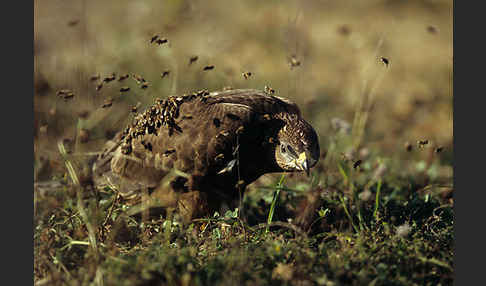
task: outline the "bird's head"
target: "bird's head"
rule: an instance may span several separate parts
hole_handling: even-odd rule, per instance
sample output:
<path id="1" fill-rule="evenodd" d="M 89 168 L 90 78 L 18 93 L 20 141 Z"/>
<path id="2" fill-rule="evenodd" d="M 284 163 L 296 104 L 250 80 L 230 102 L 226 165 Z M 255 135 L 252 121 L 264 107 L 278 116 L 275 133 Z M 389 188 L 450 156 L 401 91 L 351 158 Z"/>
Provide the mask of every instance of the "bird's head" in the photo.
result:
<path id="1" fill-rule="evenodd" d="M 312 126 L 300 117 L 296 116 L 287 121 L 279 131 L 277 136 L 278 140 L 278 143 L 275 149 L 275 157 L 277 165 L 285 171 L 305 171 L 309 176 L 310 169 L 319 161 L 320 149 L 317 135 Z"/>

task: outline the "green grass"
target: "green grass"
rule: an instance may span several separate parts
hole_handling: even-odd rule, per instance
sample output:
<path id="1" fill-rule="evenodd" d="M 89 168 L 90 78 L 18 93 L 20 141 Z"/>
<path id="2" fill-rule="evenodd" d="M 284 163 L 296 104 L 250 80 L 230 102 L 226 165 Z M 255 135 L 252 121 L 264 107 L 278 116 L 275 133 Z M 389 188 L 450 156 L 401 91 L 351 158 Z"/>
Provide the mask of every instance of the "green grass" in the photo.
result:
<path id="1" fill-rule="evenodd" d="M 79 184 L 71 184 L 75 167 L 66 167 L 65 186 L 49 190 L 49 195 L 37 195 L 34 240 L 34 271 L 36 283 L 75 285 L 215 285 L 365 285 L 451 285 L 453 281 L 453 209 L 451 199 L 443 194 L 451 189 L 441 178 L 428 178 L 427 186 L 416 183 L 425 170 L 416 167 L 411 173 L 402 173 L 403 162 L 388 157 L 387 172 L 377 177 L 376 170 L 380 165 L 365 164 L 356 171 L 350 163 L 335 157 L 335 162 L 325 159 L 326 163 L 341 167 L 331 168 L 321 174 L 313 173 L 313 178 L 289 176 L 285 181 L 283 175 L 269 186 L 257 185 L 245 197 L 243 203 L 243 217 L 238 217 L 238 209 L 196 220 L 187 225 L 180 224 L 175 217 L 171 219 L 157 218 L 142 222 L 140 218 L 127 216 L 127 211 L 131 208 L 110 189 L 96 191 Z M 298 223 L 296 218 L 304 211 L 301 203 L 315 193 L 318 201 L 313 204 L 306 223 Z M 436 159 L 428 168 L 436 168 L 440 161 Z M 419 165 L 420 161 L 408 160 L 409 165 Z M 384 161 L 378 156 L 367 161 Z M 66 166 L 76 165 L 66 159 Z"/>

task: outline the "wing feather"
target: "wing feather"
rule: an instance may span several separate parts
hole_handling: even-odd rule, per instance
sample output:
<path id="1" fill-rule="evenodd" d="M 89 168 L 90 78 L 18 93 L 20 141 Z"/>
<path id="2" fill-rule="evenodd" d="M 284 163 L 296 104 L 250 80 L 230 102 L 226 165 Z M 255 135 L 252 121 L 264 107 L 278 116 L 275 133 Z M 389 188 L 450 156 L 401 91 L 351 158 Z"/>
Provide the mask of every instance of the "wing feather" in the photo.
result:
<path id="1" fill-rule="evenodd" d="M 111 171 L 121 178 L 148 186 L 153 186 L 165 176 L 173 167 L 183 172 L 203 176 L 220 172 L 235 158 L 235 151 L 240 143 L 256 150 L 266 128 L 263 123 L 265 115 L 272 118 L 277 118 L 286 114 L 301 115 L 298 107 L 293 103 L 275 96 L 270 96 L 258 90 L 243 89 L 209 93 L 204 98 L 198 97 L 182 103 L 179 107 L 175 122 L 177 126 L 175 131 L 170 132 L 166 126 L 160 127 L 155 134 L 144 134 L 131 140 L 132 152 L 128 155 L 123 155 L 119 145 L 112 155 L 111 164 Z"/>

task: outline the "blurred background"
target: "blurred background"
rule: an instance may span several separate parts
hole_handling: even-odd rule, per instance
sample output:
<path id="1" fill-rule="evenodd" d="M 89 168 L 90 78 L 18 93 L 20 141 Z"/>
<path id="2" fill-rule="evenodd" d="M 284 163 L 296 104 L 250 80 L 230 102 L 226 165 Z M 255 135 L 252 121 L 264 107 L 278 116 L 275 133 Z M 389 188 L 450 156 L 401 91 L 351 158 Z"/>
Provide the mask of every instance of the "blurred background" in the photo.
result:
<path id="1" fill-rule="evenodd" d="M 204 89 L 215 90 L 226 87 L 263 89 L 268 86 L 274 89 L 277 95 L 291 99 L 299 105 L 305 118 L 313 125 L 319 136 L 322 151 L 331 157 L 348 152 L 364 157 L 369 153 L 377 152 L 383 156 L 426 156 L 421 154 L 407 155 L 405 144 L 410 143 L 415 147 L 418 140 L 428 140 L 430 145 L 443 148 L 439 172 L 452 181 L 453 113 L 452 107 L 453 51 L 453 2 L 440 0 L 406 1 L 176 1 L 81 0 L 77 1 L 45 0 L 34 2 L 34 63 L 35 67 L 34 126 L 35 176 L 37 180 L 48 179 L 56 169 L 63 170 L 64 166 L 60 163 L 56 143 L 61 139 L 71 143 L 74 151 L 93 154 L 101 149 L 102 145 L 133 118 L 130 107 L 138 106 L 140 111 L 158 98 Z M 149 86 L 144 88 L 132 78 L 132 74 L 141 75 Z M 101 90 L 96 87 L 114 72 L 117 79 L 102 84 Z M 167 43 L 150 42 L 154 35 L 168 39 Z M 64 88 L 73 92 L 73 97 L 57 93 Z M 119 76 L 130 74 L 128 79 L 119 82 Z M 130 87 L 128 92 L 120 92 L 121 87 Z M 243 76 L 244 72 L 252 72 L 248 79 Z M 211 70 L 203 70 L 210 65 L 215 67 Z"/>

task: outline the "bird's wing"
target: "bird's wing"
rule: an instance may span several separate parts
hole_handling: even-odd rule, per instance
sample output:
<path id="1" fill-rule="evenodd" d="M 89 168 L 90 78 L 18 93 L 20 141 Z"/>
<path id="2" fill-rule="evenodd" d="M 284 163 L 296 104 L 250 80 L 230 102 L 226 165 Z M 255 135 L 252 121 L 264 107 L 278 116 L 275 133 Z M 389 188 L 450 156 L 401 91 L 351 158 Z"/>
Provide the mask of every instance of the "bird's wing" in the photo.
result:
<path id="1" fill-rule="evenodd" d="M 264 125 L 270 122 L 280 113 L 291 113 L 300 114 L 295 104 L 274 96 L 269 96 L 258 90 L 231 90 L 193 98 L 183 102 L 179 106 L 172 126 L 162 126 L 154 133 L 140 135 L 130 141 L 131 150 L 130 154 L 123 154 L 121 143 L 112 154 L 110 164 L 112 173 L 126 181 L 149 187 L 157 185 L 166 174 L 174 168 L 178 170 L 192 175 L 197 174 L 201 176 L 218 173 L 235 158 L 235 152 L 240 145 L 255 146 L 255 142 L 263 139 L 262 135 L 269 131 L 267 127 L 277 126 L 273 124 Z"/>
<path id="2" fill-rule="evenodd" d="M 294 114 L 300 117 L 300 111 L 297 105 L 293 102 L 287 99 L 277 96 L 265 94 L 263 91 L 251 89 L 240 89 L 236 90 L 222 91 L 212 93 L 208 100 L 211 104 L 220 103 L 232 103 L 244 105 L 249 107 L 256 113 L 276 115 L 280 113 Z"/>

